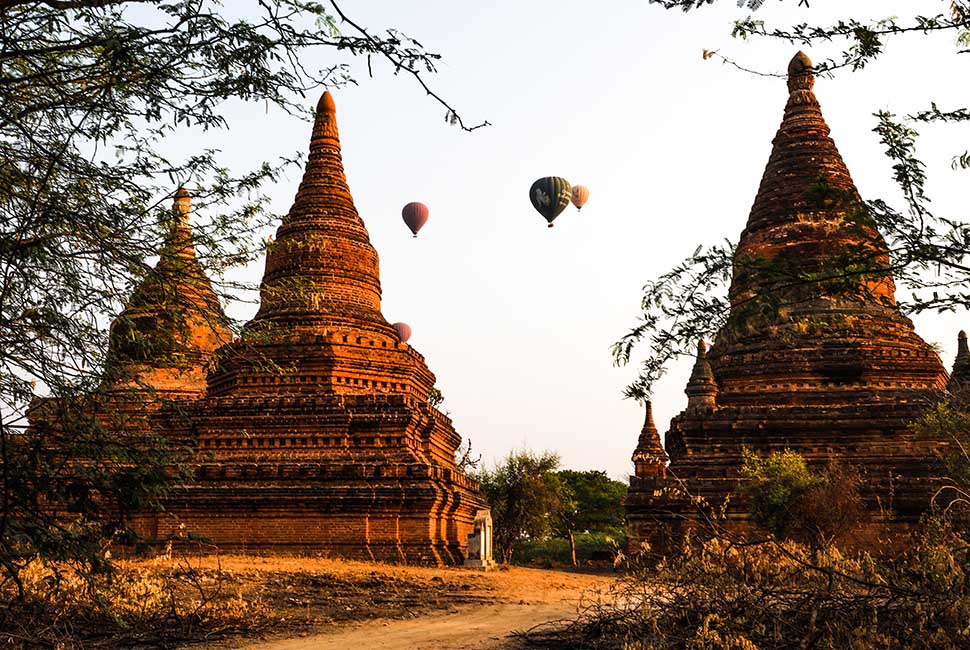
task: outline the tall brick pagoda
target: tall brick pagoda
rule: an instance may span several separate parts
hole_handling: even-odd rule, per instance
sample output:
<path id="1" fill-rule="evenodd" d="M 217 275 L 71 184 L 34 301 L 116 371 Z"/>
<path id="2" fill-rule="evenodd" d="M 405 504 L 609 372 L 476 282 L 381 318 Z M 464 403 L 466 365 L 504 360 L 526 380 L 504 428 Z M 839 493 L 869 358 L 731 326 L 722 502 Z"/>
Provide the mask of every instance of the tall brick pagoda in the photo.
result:
<path id="1" fill-rule="evenodd" d="M 203 391 L 197 392 L 197 374 L 185 373 L 185 399 L 172 399 L 157 420 L 172 438 L 195 441 L 198 451 L 195 481 L 167 497 L 164 513 L 140 515 L 135 524 L 140 533 L 159 539 L 186 534 L 203 538 L 222 548 L 313 550 L 346 557 L 437 564 L 461 562 L 478 511 L 485 507 L 475 484 L 458 469 L 454 457 L 461 440 L 448 418 L 428 403 L 435 379 L 421 355 L 403 341 L 381 313 L 378 257 L 350 194 L 343 169 L 334 102 L 328 91 L 318 103 L 305 172 L 294 203 L 267 254 L 259 311 L 238 339 L 217 349 L 215 366 L 206 373 L 204 353 L 186 355 L 198 361 L 195 370 L 206 378 Z M 181 338 L 187 349 L 211 351 L 210 341 Z M 142 300 L 137 309 L 151 312 Z"/>
<path id="2" fill-rule="evenodd" d="M 832 139 L 813 91 L 812 63 L 802 52 L 789 63 L 787 104 L 755 201 L 737 247 L 730 290 L 731 314 L 708 352 L 702 341 L 687 389 L 688 407 L 673 419 L 664 439 L 670 459 L 665 476 L 648 465 L 637 464 L 626 505 L 631 548 L 639 548 L 642 541 L 663 548 L 699 520 L 698 496 L 715 510 L 727 501 L 727 526 L 740 530 L 748 525 L 746 509 L 734 492 L 745 447 L 759 453 L 792 449 L 816 464 L 835 458 L 863 469 L 870 503 L 883 506 L 889 526 L 915 521 L 928 506 L 936 466 L 933 442 L 916 438 L 907 427 L 944 393 L 949 378 L 937 354 L 920 338 L 896 306 L 886 244 L 862 208 L 864 204 Z M 807 275 L 834 278 L 811 285 L 796 280 Z"/>

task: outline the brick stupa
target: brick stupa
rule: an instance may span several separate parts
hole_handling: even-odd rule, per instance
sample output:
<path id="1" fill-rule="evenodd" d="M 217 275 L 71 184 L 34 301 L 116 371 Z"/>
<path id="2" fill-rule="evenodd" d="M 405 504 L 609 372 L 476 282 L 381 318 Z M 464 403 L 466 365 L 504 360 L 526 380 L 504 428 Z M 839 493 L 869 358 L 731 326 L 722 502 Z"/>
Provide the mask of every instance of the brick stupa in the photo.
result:
<path id="1" fill-rule="evenodd" d="M 175 195 L 169 232 L 160 251 L 158 262 L 129 299 L 125 309 L 112 323 L 107 363 L 109 371 L 108 390 L 114 393 L 137 392 L 141 400 L 146 393 L 154 393 L 158 398 L 170 399 L 202 397 L 206 389 L 206 372 L 213 364 L 215 351 L 232 338 L 218 298 L 196 255 L 189 220 L 192 199 L 183 187 Z"/>
<path id="2" fill-rule="evenodd" d="M 761 453 L 791 449 L 817 465 L 834 458 L 863 469 L 870 506 L 883 508 L 886 524 L 904 529 L 927 509 L 937 466 L 933 441 L 917 439 L 908 427 L 946 390 L 948 376 L 937 354 L 915 332 L 912 322 L 901 314 L 895 302 L 886 244 L 863 210 L 863 202 L 831 137 L 815 96 L 811 61 L 801 52 L 789 64 L 788 101 L 761 184 L 737 248 L 730 291 L 731 313 L 709 352 L 701 341 L 687 389 L 688 407 L 672 420 L 664 442 L 670 461 L 664 476 L 655 463 L 636 462 L 644 439 L 633 456 L 637 466 L 626 504 L 631 549 L 638 550 L 642 542 L 664 549 L 699 522 L 698 496 L 715 512 L 727 501 L 726 526 L 741 531 L 750 525 L 745 503 L 734 493 L 744 448 Z M 805 274 L 836 279 L 810 286 L 796 280 Z"/>
<path id="3" fill-rule="evenodd" d="M 475 483 L 457 468 L 454 455 L 461 441 L 449 418 L 428 403 L 436 379 L 420 354 L 403 341 L 382 315 L 378 257 L 350 194 L 344 174 L 333 99 L 328 91 L 318 103 L 305 173 L 291 210 L 280 226 L 267 254 L 258 313 L 243 329 L 242 337 L 219 348 L 213 369 L 205 371 L 221 329 L 177 338 L 197 363 L 194 369 L 137 374 L 140 384 L 172 394 L 182 376 L 181 389 L 156 418 L 165 435 L 196 444 L 195 481 L 166 497 L 164 513 L 139 515 L 134 528 L 149 538 L 199 537 L 222 548 L 313 551 L 353 558 L 415 563 L 444 564 L 461 563 L 477 511 L 485 507 Z M 130 324 L 132 308 L 154 314 L 149 301 L 141 299 L 119 319 Z M 220 309 L 207 293 L 195 312 Z M 179 226 L 182 241 L 191 241 L 186 222 Z"/>

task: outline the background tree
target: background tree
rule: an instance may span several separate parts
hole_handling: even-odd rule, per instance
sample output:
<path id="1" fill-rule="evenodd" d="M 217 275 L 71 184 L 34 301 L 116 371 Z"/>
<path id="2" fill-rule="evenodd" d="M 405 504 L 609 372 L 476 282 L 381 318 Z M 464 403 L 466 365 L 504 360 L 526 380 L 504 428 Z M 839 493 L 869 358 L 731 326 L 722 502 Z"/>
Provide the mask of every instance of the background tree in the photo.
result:
<path id="1" fill-rule="evenodd" d="M 135 286 L 155 272 L 146 261 L 156 254 L 172 220 L 165 207 L 179 184 L 187 185 L 208 222 L 196 225 L 196 245 L 203 266 L 224 291 L 240 289 L 224 279 L 225 270 L 259 255 L 261 244 L 252 240 L 252 231 L 270 219 L 260 188 L 303 154 L 247 170 L 233 169 L 212 150 L 198 150 L 186 159 L 172 160 L 164 154 L 166 139 L 230 127 L 221 108 L 229 100 L 272 105 L 295 117 L 310 117 L 307 94 L 315 101 L 322 88 L 354 82 L 348 63 L 355 56 L 389 64 L 394 73 L 409 76 L 447 110 L 451 122 L 473 130 L 426 85 L 423 74 L 434 72 L 439 56 L 393 28 L 377 35 L 350 19 L 335 2 L 323 4 L 301 0 L 243 0 L 229 4 L 211 0 L 0 0 L 0 500 L 0 555 L 6 578 L 14 579 L 26 560 L 38 554 L 96 565 L 104 541 L 119 525 L 119 508 L 148 506 L 173 478 L 170 468 L 181 454 L 147 428 L 136 441 L 108 434 L 103 423 L 87 416 L 104 379 L 108 323 Z M 47 423 L 25 438 L 28 410 L 36 394 L 47 396 L 43 411 Z M 319 68 L 305 65 L 311 51 L 330 50 L 333 63 Z M 67 524 L 52 527 L 52 509 L 69 514 Z"/>
<path id="2" fill-rule="evenodd" d="M 564 496 L 556 527 L 559 533 L 569 540 L 571 563 L 577 565 L 575 532 L 580 531 L 603 533 L 618 539 L 625 536 L 625 516 L 622 501 L 627 492 L 627 484 L 610 479 L 605 472 L 594 470 L 583 471 L 561 470 L 556 474 L 563 485 Z"/>
<path id="3" fill-rule="evenodd" d="M 476 475 L 491 509 L 494 528 L 494 545 L 503 561 L 509 563 L 516 549 L 526 540 L 541 540 L 549 537 L 553 532 L 560 513 L 568 498 L 564 490 L 564 485 L 557 473 L 560 462 L 559 455 L 546 451 L 539 453 L 524 449 L 511 453 L 491 470 L 485 468 Z"/>

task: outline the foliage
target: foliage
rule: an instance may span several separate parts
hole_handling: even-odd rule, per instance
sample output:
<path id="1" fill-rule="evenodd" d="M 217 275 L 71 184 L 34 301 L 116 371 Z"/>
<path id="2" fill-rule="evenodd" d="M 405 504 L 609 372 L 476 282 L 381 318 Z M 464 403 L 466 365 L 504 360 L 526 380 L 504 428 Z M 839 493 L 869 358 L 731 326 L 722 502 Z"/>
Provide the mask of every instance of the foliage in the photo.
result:
<path id="1" fill-rule="evenodd" d="M 942 455 L 948 471 L 933 499 L 934 505 L 965 530 L 970 530 L 970 410 L 968 410 L 966 387 L 956 390 L 950 401 L 937 403 L 923 418 L 913 424 L 913 429 L 919 437 L 933 439 L 944 443 Z"/>
<path id="2" fill-rule="evenodd" d="M 568 540 L 560 537 L 554 537 L 542 541 L 530 540 L 522 543 L 516 550 L 512 559 L 515 564 L 537 564 L 547 566 L 559 566 L 572 564 L 572 550 Z M 578 532 L 574 534 L 577 564 L 588 562 L 601 562 L 608 558 L 612 561 L 625 546 L 626 540 L 625 534 L 616 536 L 601 532 Z"/>
<path id="3" fill-rule="evenodd" d="M 574 536 L 576 532 L 596 533 L 621 539 L 625 534 L 622 499 L 626 492 L 626 485 L 610 479 L 603 471 L 589 471 L 559 470 L 559 456 L 550 452 L 535 453 L 528 449 L 512 453 L 492 470 L 484 469 L 476 475 L 492 511 L 495 545 L 499 555 L 506 563 L 515 558 L 530 558 L 544 553 L 535 551 L 547 545 L 555 546 L 553 535 L 569 543 L 571 562 L 577 564 L 577 554 L 582 555 Z"/>
<path id="4" fill-rule="evenodd" d="M 846 555 L 834 546 L 817 552 L 795 542 L 766 541 L 741 546 L 718 537 L 658 566 L 634 568 L 608 593 L 591 599 L 577 621 L 553 631 L 525 633 L 530 647 L 642 650 L 827 650 L 891 648 L 897 650 L 957 650 L 970 644 L 970 564 L 965 541 L 943 525 L 923 531 L 904 554 L 894 556 Z"/>
<path id="5" fill-rule="evenodd" d="M 926 193 L 925 164 L 918 158 L 916 147 L 920 125 L 965 125 L 970 119 L 968 107 L 940 108 L 930 100 L 927 108 L 901 117 L 887 110 L 876 111 L 874 128 L 893 167 L 893 177 L 902 193 L 904 203 L 901 207 L 884 198 L 875 198 L 850 210 L 849 219 L 876 225 L 888 245 L 888 255 L 859 250 L 818 270 L 787 268 L 785 258 L 767 264 L 759 260 L 739 260 L 732 245 L 699 246 L 693 254 L 656 280 L 645 284 L 639 322 L 613 346 L 614 361 L 621 366 L 629 363 L 640 346 L 646 349 L 638 377 L 626 390 L 627 397 L 646 399 L 671 362 L 681 356 L 690 356 L 698 338 L 710 339 L 729 322 L 728 286 L 734 273 L 756 272 L 771 278 L 756 295 L 739 300 L 732 295 L 735 310 L 782 312 L 786 306 L 770 294 L 787 275 L 787 286 L 807 287 L 806 296 L 841 289 L 853 292 L 865 287 L 866 277 L 893 275 L 898 286 L 907 290 L 910 298 L 899 303 L 904 312 L 953 310 L 970 305 L 970 278 L 965 260 L 970 253 L 970 226 L 958 218 L 935 214 Z M 803 46 L 831 41 L 844 42 L 842 56 L 815 64 L 815 74 L 832 74 L 875 66 L 889 38 L 916 38 L 939 34 L 955 35 L 954 55 L 970 55 L 970 1 L 948 0 L 946 12 L 931 16 L 914 15 L 908 18 L 889 18 L 868 24 L 850 17 L 830 25 L 799 24 L 788 29 L 771 29 L 752 17 L 735 23 L 733 37 L 744 39 L 776 39 Z M 715 0 L 651 0 L 669 9 L 695 10 Z M 952 154 L 954 168 L 965 168 L 967 147 L 961 147 Z M 728 63 L 749 73 L 777 75 L 755 71 L 717 54 Z M 756 11 L 760 2 L 738 3 Z"/>
<path id="6" fill-rule="evenodd" d="M 833 461 L 822 471 L 812 471 L 801 456 L 788 450 L 760 456 L 747 451 L 740 472 L 744 482 L 739 487 L 739 492 L 749 500 L 749 508 L 754 520 L 782 539 L 790 538 L 816 547 L 829 546 L 838 538 L 844 539 L 856 529 L 864 517 L 865 509 L 860 492 L 862 482 L 858 473 Z"/>
<path id="7" fill-rule="evenodd" d="M 302 0 L 246 0 L 229 4 L 211 0 L 0 0 L 0 482 L 0 537 L 3 577 L 15 580 L 34 556 L 79 560 L 89 568 L 106 565 L 98 553 L 104 540 L 124 527 L 124 514 L 129 508 L 148 507 L 180 473 L 179 462 L 186 451 L 155 435 L 149 411 L 126 410 L 128 421 L 107 422 L 89 415 L 109 397 L 97 393 L 104 386 L 108 322 L 137 284 L 152 278 L 172 314 L 185 310 L 171 284 L 147 263 L 171 228 L 172 216 L 163 208 L 179 184 L 187 185 L 208 222 L 195 224 L 196 246 L 206 273 L 221 280 L 219 292 L 244 288 L 225 280 L 225 271 L 262 253 L 251 234 L 271 219 L 259 188 L 278 177 L 299 155 L 247 170 L 231 169 L 215 150 L 201 148 L 182 160 L 171 158 L 169 140 L 178 137 L 202 142 L 206 131 L 230 128 L 223 109 L 232 102 L 245 102 L 308 118 L 305 94 L 354 81 L 348 62 L 358 57 L 388 61 L 394 73 L 408 76 L 447 109 L 460 127 L 471 130 L 425 83 L 423 75 L 434 72 L 439 56 L 395 29 L 375 36 L 347 16 L 334 1 L 325 6 Z M 44 424 L 25 435 L 34 395 L 43 395 Z M 306 63 L 320 50 L 330 53 L 330 63 L 319 68 Z M 138 436 L 110 435 L 119 428 L 137 430 Z"/>
<path id="8" fill-rule="evenodd" d="M 620 538 L 626 533 L 622 500 L 628 490 L 626 484 L 610 479 L 604 472 L 593 470 L 588 471 L 560 470 L 557 475 L 563 486 L 563 492 L 560 510 L 554 525 L 554 533 L 567 539 L 569 543 L 571 561 L 574 566 L 578 563 L 575 535 L 576 531 L 603 532 Z"/>
<path id="9" fill-rule="evenodd" d="M 597 470 L 578 471 L 574 470 L 560 470 L 557 475 L 564 485 L 566 492 L 571 498 L 573 507 L 562 513 L 562 517 L 568 519 L 570 529 L 578 531 L 600 532 L 617 536 L 623 535 L 625 531 L 624 511 L 622 501 L 627 492 L 627 484 L 610 479 L 605 472 Z"/>
<path id="10" fill-rule="evenodd" d="M 474 477 L 480 482 L 483 493 L 491 509 L 494 529 L 494 547 L 505 563 L 511 561 L 515 550 L 528 540 L 545 540 L 553 533 L 565 497 L 563 484 L 556 472 L 560 462 L 559 455 L 546 451 L 538 453 L 524 449 L 512 452 L 492 469 L 483 469 Z"/>
<path id="11" fill-rule="evenodd" d="M 93 570 L 106 570 L 109 564 L 102 551 L 110 543 L 119 541 L 130 542 L 133 538 L 127 526 L 127 515 L 134 511 L 149 508 L 171 483 L 183 479 L 188 448 L 166 441 L 123 410 L 115 410 L 119 402 L 95 393 L 49 401 L 38 408 L 45 413 L 35 417 L 35 429 L 28 435 L 14 435 L 5 441 L 5 462 L 2 471 L 6 486 L 2 517 L 3 534 L 0 558 L 6 578 L 19 586 L 22 582 L 20 571 L 37 557 L 64 562 L 79 562 Z"/>
<path id="12" fill-rule="evenodd" d="M 743 464 L 740 471 L 742 478 L 746 480 L 739 488 L 740 492 L 748 497 L 752 516 L 759 523 L 780 537 L 784 536 L 795 524 L 795 503 L 803 498 L 821 482 L 821 478 L 809 471 L 804 459 L 796 453 L 786 450 L 782 452 L 773 452 L 767 456 L 760 456 L 746 450 Z"/>

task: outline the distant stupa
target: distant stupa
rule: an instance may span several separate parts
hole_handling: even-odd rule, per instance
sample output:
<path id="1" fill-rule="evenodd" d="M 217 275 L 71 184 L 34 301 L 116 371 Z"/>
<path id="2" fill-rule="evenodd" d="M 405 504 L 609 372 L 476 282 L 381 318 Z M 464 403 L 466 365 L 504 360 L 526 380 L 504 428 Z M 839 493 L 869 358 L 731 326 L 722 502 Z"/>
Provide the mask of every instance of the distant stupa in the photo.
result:
<path id="1" fill-rule="evenodd" d="M 731 314 L 708 352 L 702 341 L 687 389 L 688 407 L 672 420 L 664 442 L 670 461 L 665 476 L 649 464 L 638 464 L 626 504 L 631 550 L 645 542 L 659 549 L 669 546 L 700 521 L 696 505 L 678 487 L 716 508 L 730 497 L 726 525 L 741 530 L 749 526 L 746 505 L 735 491 L 744 448 L 760 453 L 790 449 L 816 464 L 833 458 L 863 469 L 869 502 L 884 507 L 886 524 L 903 529 L 926 511 L 939 467 L 933 441 L 917 439 L 909 428 L 946 390 L 948 375 L 935 351 L 915 333 L 912 322 L 898 311 L 886 244 L 869 218 L 814 96 L 812 62 L 800 51 L 789 64 L 787 105 L 755 201 L 737 247 L 730 290 Z M 847 281 L 808 285 L 791 280 L 805 273 L 820 275 L 861 261 L 868 265 Z"/>

